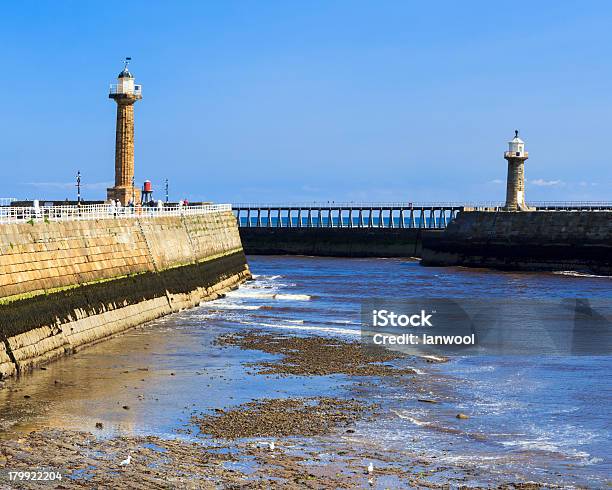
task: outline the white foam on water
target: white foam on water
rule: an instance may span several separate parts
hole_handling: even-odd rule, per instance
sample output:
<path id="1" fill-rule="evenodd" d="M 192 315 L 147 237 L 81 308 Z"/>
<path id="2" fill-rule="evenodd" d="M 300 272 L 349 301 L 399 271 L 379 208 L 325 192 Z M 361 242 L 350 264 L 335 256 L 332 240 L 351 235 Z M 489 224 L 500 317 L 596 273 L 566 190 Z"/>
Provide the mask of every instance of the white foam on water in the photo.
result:
<path id="1" fill-rule="evenodd" d="M 257 322 L 244 322 L 243 320 L 242 324 L 248 324 L 271 328 L 293 330 L 313 331 L 345 335 L 357 336 L 360 334 L 359 331 L 354 330 L 330 327 L 319 327 L 291 324 L 293 325 L 273 324 Z"/>
<path id="2" fill-rule="evenodd" d="M 257 310 L 261 308 L 261 306 L 255 305 L 251 305 L 232 303 L 216 303 L 208 309 L 212 310 L 218 309 L 239 310 Z"/>
<path id="3" fill-rule="evenodd" d="M 276 294 L 272 297 L 275 299 L 284 300 L 307 301 L 310 301 L 312 298 L 312 296 L 304 294 Z"/>
<path id="4" fill-rule="evenodd" d="M 283 277 L 282 275 L 268 275 L 256 274 L 252 274 L 253 279 L 262 279 L 274 280 Z"/>
<path id="5" fill-rule="evenodd" d="M 474 463 L 474 455 L 459 455 L 455 456 L 445 455 L 438 452 L 437 458 L 447 463 Z M 503 456 L 490 456 L 478 455 L 478 461 L 498 461 L 508 459 Z"/>
<path id="6" fill-rule="evenodd" d="M 583 465 L 596 464 L 600 458 L 591 458 L 591 455 L 587 452 L 577 450 L 573 448 L 564 448 L 552 442 L 547 438 L 538 438 L 534 439 L 529 439 L 510 441 L 504 441 L 500 443 L 504 446 L 527 451 L 543 451 L 561 454 L 567 457 L 578 459 Z"/>
<path id="7" fill-rule="evenodd" d="M 267 292 L 265 293 L 240 289 L 235 291 L 231 291 L 227 293 L 227 296 L 233 298 L 242 298 L 265 299 L 287 300 L 300 301 L 308 301 L 312 298 L 310 295 L 302 294 L 281 294 L 273 292 Z"/>
<path id="8" fill-rule="evenodd" d="M 593 457 L 593 458 L 588 459 L 583 463 L 587 465 L 593 464 L 597 464 L 600 463 L 604 461 L 602 458 L 597 457 Z"/>
<path id="9" fill-rule="evenodd" d="M 492 372 L 496 370 L 498 366 L 490 365 L 481 365 L 479 366 L 460 366 L 456 368 L 455 372 L 462 374 L 472 374 L 486 372 Z"/>
<path id="10" fill-rule="evenodd" d="M 266 293 L 246 290 L 244 289 L 238 289 L 240 290 L 231 291 L 226 294 L 227 297 L 234 298 L 242 298 L 263 299 L 272 299 L 275 295 L 275 293 Z"/>
<path id="11" fill-rule="evenodd" d="M 419 420 L 412 416 L 405 413 L 406 412 L 402 413 L 400 411 L 394 410 L 392 408 L 391 412 L 398 416 L 399 418 L 407 420 L 414 424 L 414 425 L 426 427 L 432 425 L 428 422 Z"/>
<path id="12" fill-rule="evenodd" d="M 445 358 L 432 355 L 422 355 L 418 357 L 421 357 L 426 359 L 430 359 L 439 362 L 444 362 L 448 359 Z"/>
<path id="13" fill-rule="evenodd" d="M 330 320 L 330 323 L 348 325 L 361 325 L 361 323 L 359 322 L 354 322 L 350 320 Z"/>
<path id="14" fill-rule="evenodd" d="M 536 439 L 534 440 L 527 440 L 505 441 L 500 442 L 502 445 L 508 447 L 515 447 L 522 450 L 535 450 L 553 452 L 560 452 L 558 447 L 554 444 L 547 440 L 541 440 Z"/>
<path id="15" fill-rule="evenodd" d="M 574 271 L 554 271 L 553 274 L 560 275 L 576 277 L 598 278 L 603 278 L 612 279 L 612 276 L 600 275 L 591 274 Z"/>
<path id="16" fill-rule="evenodd" d="M 467 403 L 459 403 L 458 408 L 466 409 L 471 407 L 479 413 L 483 413 L 487 415 L 503 415 L 507 413 L 516 413 L 529 408 L 525 403 L 517 400 L 505 399 L 495 399 L 479 398 L 471 400 Z"/>

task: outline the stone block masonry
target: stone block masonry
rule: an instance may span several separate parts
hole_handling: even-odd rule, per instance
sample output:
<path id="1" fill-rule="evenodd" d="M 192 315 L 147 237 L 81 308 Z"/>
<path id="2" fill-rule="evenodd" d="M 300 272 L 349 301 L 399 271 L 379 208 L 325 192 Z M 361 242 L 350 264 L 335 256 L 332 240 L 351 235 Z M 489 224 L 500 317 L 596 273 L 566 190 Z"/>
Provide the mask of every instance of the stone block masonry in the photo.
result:
<path id="1" fill-rule="evenodd" d="M 423 236 L 422 264 L 434 266 L 457 265 L 471 267 L 487 267 L 508 270 L 532 270 L 573 271 L 606 275 L 612 275 L 612 211 L 552 211 L 508 212 L 462 211 L 443 233 L 433 236 L 426 231 Z"/>
<path id="2" fill-rule="evenodd" d="M 261 255 L 298 255 L 352 257 L 419 257 L 421 253 L 421 237 L 425 230 L 417 228 L 347 228 L 305 227 L 279 228 L 273 227 L 240 227 L 240 233 L 246 254 Z M 432 230 L 428 233 L 440 234 L 443 230 Z"/>
<path id="3" fill-rule="evenodd" d="M 0 225 L 0 377 L 15 374 L 150 320 L 215 298 L 250 277 L 235 220 L 230 211 L 190 216 L 100 220 Z"/>

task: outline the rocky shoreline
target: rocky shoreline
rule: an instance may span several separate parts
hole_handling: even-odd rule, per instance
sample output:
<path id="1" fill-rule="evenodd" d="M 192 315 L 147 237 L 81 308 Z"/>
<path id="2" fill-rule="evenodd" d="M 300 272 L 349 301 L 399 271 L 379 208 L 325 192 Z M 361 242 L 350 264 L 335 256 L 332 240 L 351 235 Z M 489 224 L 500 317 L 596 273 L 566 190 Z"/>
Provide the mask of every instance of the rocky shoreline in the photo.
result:
<path id="1" fill-rule="evenodd" d="M 211 435 L 216 438 L 229 439 L 263 437 L 312 436 L 329 434 L 339 427 L 348 427 L 364 415 L 375 410 L 377 406 L 373 404 L 369 405 L 359 401 L 327 397 L 309 398 L 264 399 L 244 404 L 229 410 L 217 409 L 214 415 L 194 416 L 192 420 L 203 434 Z"/>
<path id="2" fill-rule="evenodd" d="M 126 436 L 101 437 L 94 426 L 89 432 L 54 429 L 38 430 L 19 438 L 5 439 L 0 442 L 0 486 L 11 489 L 16 485 L 7 480 L 9 470 L 53 468 L 63 473 L 62 481 L 49 483 L 49 488 L 227 488 L 486 488 L 467 484 L 479 478 L 477 470 L 470 466 L 442 464 L 422 454 L 402 455 L 360 442 L 356 437 L 367 421 L 379 416 L 379 407 L 356 389 L 354 398 L 322 396 L 306 397 L 259 398 L 246 403 L 199 412 L 196 406 L 187 430 L 174 438 Z M 387 380 L 411 385 L 413 370 L 393 365 L 400 355 L 381 351 L 378 356 L 364 353 L 358 343 L 320 337 L 305 338 L 250 331 L 243 333 L 223 335 L 216 339 L 217 348 L 255 350 L 278 356 L 275 360 L 261 360 L 248 364 L 254 376 L 278 377 L 293 376 L 298 378 L 328 376 L 340 376 L 355 385 L 383 383 Z M 516 489 L 557 488 L 538 484 L 509 481 L 495 486 L 500 489 Z M 40 488 L 39 482 L 20 482 L 18 488 Z M 130 464 L 121 464 L 129 456 Z"/>
<path id="3" fill-rule="evenodd" d="M 337 374 L 352 376 L 399 376 L 416 374 L 413 369 L 399 368 L 385 363 L 405 357 L 403 354 L 379 348 L 369 347 L 366 351 L 358 341 L 347 341 L 325 337 L 298 337 L 279 335 L 273 335 L 255 331 L 248 331 L 240 333 L 224 335 L 218 338 L 216 344 L 222 346 L 236 346 L 246 350 L 254 350 L 282 356 L 280 360 L 272 361 L 262 361 L 251 364 L 258 374 L 273 374 L 283 376 L 325 376 Z"/>

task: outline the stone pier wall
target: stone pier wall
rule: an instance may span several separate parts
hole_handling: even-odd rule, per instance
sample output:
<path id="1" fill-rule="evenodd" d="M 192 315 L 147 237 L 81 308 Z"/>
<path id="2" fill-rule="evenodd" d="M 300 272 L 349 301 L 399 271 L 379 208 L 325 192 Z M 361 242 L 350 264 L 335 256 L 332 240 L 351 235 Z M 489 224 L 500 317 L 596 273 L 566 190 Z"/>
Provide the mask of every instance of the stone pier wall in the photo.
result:
<path id="1" fill-rule="evenodd" d="M 421 253 L 421 236 L 425 230 L 416 228 L 353 228 L 299 227 L 287 228 L 265 227 L 241 227 L 240 232 L 245 253 L 255 255 L 298 255 L 352 257 L 419 257 Z M 440 233 L 442 230 L 434 230 L 429 233 Z"/>
<path id="2" fill-rule="evenodd" d="M 235 220 L 231 212 L 179 217 L 144 218 L 0 225 L 0 376 L 12 375 L 123 331 L 136 325 L 217 297 L 250 277 Z"/>
<path id="3" fill-rule="evenodd" d="M 612 275 L 612 211 L 552 211 L 504 212 L 464 211 L 453 221 L 443 233 L 433 236 L 426 232 L 423 237 L 422 264 L 434 266 L 457 265 L 471 267 L 486 267 L 509 270 L 533 270 L 574 271 L 607 275 Z"/>

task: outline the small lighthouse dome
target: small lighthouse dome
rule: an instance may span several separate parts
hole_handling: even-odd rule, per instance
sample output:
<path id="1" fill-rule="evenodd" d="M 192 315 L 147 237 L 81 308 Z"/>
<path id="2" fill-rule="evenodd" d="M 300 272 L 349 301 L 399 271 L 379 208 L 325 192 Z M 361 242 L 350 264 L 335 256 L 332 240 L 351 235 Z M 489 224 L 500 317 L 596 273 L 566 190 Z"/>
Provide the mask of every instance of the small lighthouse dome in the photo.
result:
<path id="1" fill-rule="evenodd" d="M 525 146 L 524 142 L 518 135 L 518 130 L 515 130 L 515 136 L 509 143 L 509 151 L 511 155 L 516 156 L 524 156 L 525 152 Z"/>
<path id="2" fill-rule="evenodd" d="M 126 66 L 119 74 L 118 77 L 118 79 L 123 79 L 125 78 L 134 79 L 134 76 L 131 74 Z"/>

